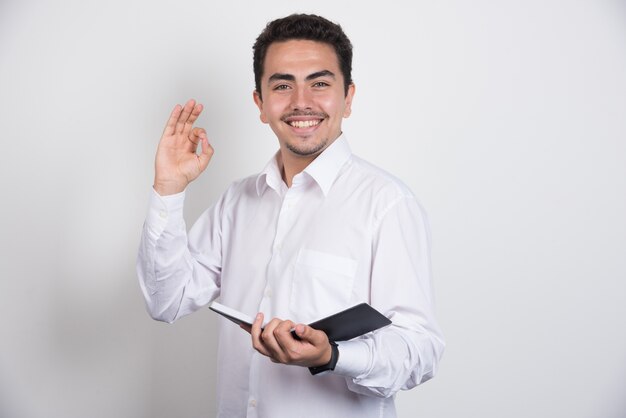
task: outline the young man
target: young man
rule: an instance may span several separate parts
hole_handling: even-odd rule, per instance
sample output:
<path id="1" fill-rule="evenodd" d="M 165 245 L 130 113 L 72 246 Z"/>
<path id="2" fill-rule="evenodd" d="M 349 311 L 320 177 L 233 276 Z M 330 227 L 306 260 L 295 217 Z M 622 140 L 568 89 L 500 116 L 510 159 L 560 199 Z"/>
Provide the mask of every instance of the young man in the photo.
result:
<path id="1" fill-rule="evenodd" d="M 253 94 L 263 123 L 269 124 L 279 140 L 279 150 L 262 172 L 235 183 L 200 218 L 187 235 L 182 213 L 185 187 L 206 168 L 213 153 L 204 129 L 192 127 L 203 107 L 191 100 L 183 107 L 177 105 L 170 116 L 157 150 L 154 189 L 139 251 L 138 271 L 148 310 L 154 319 L 171 322 L 204 306 L 219 297 L 222 304 L 251 315 L 259 311 L 249 334 L 226 320 L 219 324 L 218 417 L 396 417 L 393 396 L 399 389 L 410 389 L 433 376 L 445 345 L 434 317 L 430 271 L 428 229 L 425 216 L 411 192 L 397 179 L 353 155 L 341 130 L 342 119 L 349 116 L 355 88 L 351 78 L 352 45 L 339 26 L 315 15 L 293 15 L 269 23 L 254 45 L 255 90 Z M 325 333 L 303 325 L 361 302 L 367 302 L 393 321 L 390 326 L 347 342 L 330 342 Z M 313 376 L 309 369 L 323 372 Z M 291 335 L 293 327 L 299 339 Z"/>

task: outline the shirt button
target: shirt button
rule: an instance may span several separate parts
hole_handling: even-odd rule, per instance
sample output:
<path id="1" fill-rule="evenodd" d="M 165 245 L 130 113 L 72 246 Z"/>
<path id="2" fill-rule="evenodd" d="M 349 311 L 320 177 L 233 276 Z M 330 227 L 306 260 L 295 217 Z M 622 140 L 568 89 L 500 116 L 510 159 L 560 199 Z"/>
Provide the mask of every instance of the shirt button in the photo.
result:
<path id="1" fill-rule="evenodd" d="M 282 245 L 279 243 L 278 242 L 275 246 L 275 250 L 278 251 L 280 251 L 282 249 Z"/>
<path id="2" fill-rule="evenodd" d="M 265 292 L 265 296 L 269 298 L 273 297 L 272 296 L 272 292 L 271 288 L 267 288 Z"/>
<path id="3" fill-rule="evenodd" d="M 163 210 L 162 209 L 159 213 L 159 216 L 163 219 L 165 219 L 167 216 L 167 212 Z"/>
<path id="4" fill-rule="evenodd" d="M 252 408 L 256 407 L 256 400 L 253 399 L 249 401 L 249 403 L 250 407 L 254 407 Z"/>

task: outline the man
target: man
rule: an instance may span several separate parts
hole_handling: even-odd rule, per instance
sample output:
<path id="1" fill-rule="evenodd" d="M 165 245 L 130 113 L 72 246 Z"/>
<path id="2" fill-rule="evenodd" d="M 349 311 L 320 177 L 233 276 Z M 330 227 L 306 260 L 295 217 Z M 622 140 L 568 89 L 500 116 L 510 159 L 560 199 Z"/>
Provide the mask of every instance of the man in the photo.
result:
<path id="1" fill-rule="evenodd" d="M 355 88 L 351 78 L 352 45 L 339 26 L 314 15 L 293 15 L 269 23 L 254 45 L 255 90 L 253 96 L 263 123 L 269 124 L 279 140 L 279 150 L 261 173 L 234 183 L 199 219 L 187 235 L 182 213 L 185 187 L 206 168 L 213 153 L 204 129 L 192 127 L 203 107 L 192 100 L 174 108 L 157 149 L 154 189 L 139 251 L 138 271 L 148 310 L 155 319 L 171 322 L 204 306 L 219 297 L 222 304 L 248 314 L 258 313 L 249 334 L 226 320 L 220 323 L 218 354 L 218 417 L 396 417 L 393 397 L 398 390 L 411 388 L 433 376 L 445 345 L 434 317 L 430 273 L 428 229 L 424 214 L 411 192 L 397 179 L 353 155 L 341 130 L 342 119 L 350 115 Z M 390 326 L 347 342 L 331 343 L 324 333 L 303 325 L 361 302 L 367 302 L 393 321 Z M 289 332 L 294 328 L 299 340 Z"/>

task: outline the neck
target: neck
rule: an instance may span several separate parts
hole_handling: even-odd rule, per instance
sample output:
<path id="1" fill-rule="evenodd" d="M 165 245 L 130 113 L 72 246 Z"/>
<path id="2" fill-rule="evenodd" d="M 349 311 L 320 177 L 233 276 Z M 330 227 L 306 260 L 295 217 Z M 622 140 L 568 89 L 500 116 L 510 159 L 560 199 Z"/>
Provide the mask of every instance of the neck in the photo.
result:
<path id="1" fill-rule="evenodd" d="M 281 175 L 283 180 L 289 188 L 291 187 L 293 178 L 294 177 L 301 172 L 322 153 L 335 142 L 335 141 L 341 134 L 341 130 L 334 138 L 326 143 L 322 149 L 315 153 L 310 155 L 302 155 L 294 153 L 283 144 L 281 144 L 279 155 L 282 163 L 282 171 Z"/>
<path id="2" fill-rule="evenodd" d="M 298 156 L 287 150 L 280 149 L 280 156 L 282 164 L 282 177 L 287 186 L 291 187 L 294 175 L 295 176 L 304 170 L 319 154 L 308 156 Z"/>

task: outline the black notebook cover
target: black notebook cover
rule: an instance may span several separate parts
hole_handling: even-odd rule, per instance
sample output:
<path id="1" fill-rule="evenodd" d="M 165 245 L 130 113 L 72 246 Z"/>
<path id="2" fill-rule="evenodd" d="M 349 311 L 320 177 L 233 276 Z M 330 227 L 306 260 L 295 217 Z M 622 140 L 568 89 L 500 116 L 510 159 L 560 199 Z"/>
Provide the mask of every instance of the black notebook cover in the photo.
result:
<path id="1" fill-rule="evenodd" d="M 330 341 L 346 341 L 364 334 L 378 329 L 391 324 L 391 321 L 386 317 L 366 303 L 362 303 L 309 324 L 312 328 L 326 332 Z M 247 324 L 251 326 L 253 319 L 242 313 L 215 302 L 209 308 L 238 324 Z M 294 338 L 299 339 L 296 334 L 292 332 Z"/>
<path id="2" fill-rule="evenodd" d="M 361 303 L 345 310 L 309 324 L 312 328 L 326 332 L 330 341 L 345 341 L 359 336 L 391 324 L 391 321 L 386 317 L 366 303 Z"/>

